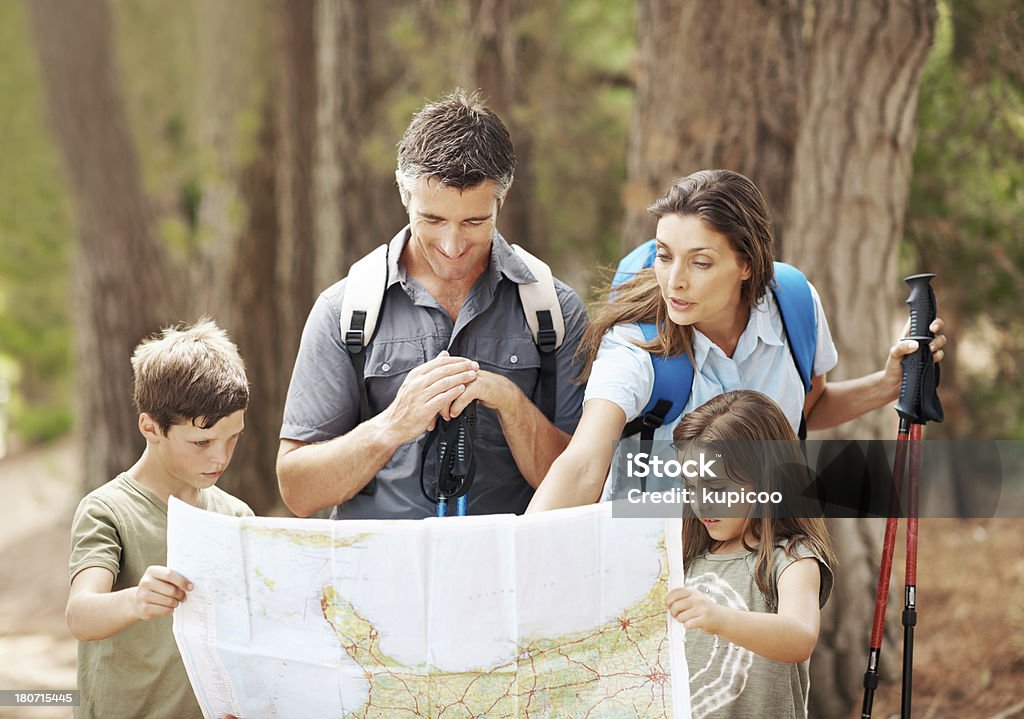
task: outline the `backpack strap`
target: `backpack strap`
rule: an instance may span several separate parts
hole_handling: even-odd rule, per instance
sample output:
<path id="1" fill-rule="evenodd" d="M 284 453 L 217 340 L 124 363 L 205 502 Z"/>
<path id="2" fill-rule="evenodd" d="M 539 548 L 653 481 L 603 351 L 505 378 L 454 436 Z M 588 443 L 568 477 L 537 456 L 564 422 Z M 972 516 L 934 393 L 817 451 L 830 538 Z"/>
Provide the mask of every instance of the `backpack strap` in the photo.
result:
<path id="1" fill-rule="evenodd" d="M 691 394 L 694 370 L 690 357 L 684 355 L 671 357 L 649 354 L 654 370 L 654 383 L 649 400 L 639 415 L 625 426 L 622 436 L 629 436 L 639 433 L 642 441 L 653 440 L 654 430 L 664 424 L 673 422 L 682 412 Z M 639 326 L 647 343 L 657 336 L 657 325 L 642 322 Z"/>
<path id="2" fill-rule="evenodd" d="M 809 282 L 800 270 L 786 263 L 774 262 L 774 279 L 771 288 L 779 308 L 790 350 L 804 386 L 805 394 L 810 392 L 812 384 L 814 362 L 817 344 L 817 315 Z M 807 433 L 806 418 L 801 410 L 801 422 L 797 433 L 800 440 L 806 439 Z"/>
<path id="3" fill-rule="evenodd" d="M 340 329 L 345 348 L 351 358 L 356 375 L 360 401 L 359 422 L 365 421 L 371 417 L 365 380 L 366 347 L 375 334 L 387 284 L 388 268 L 388 247 L 385 243 L 353 264 L 349 270 L 340 316 Z M 374 495 L 376 480 L 372 479 L 359 493 Z"/>
<path id="4" fill-rule="evenodd" d="M 370 413 L 364 377 L 366 359 L 364 351 L 375 333 L 387 283 L 387 245 L 382 245 L 353 264 L 349 271 L 340 316 L 340 327 L 346 350 L 352 358 L 360 394 L 360 422 L 370 419 Z"/>
<path id="5" fill-rule="evenodd" d="M 549 421 L 554 422 L 557 404 L 557 368 L 555 360 L 555 351 L 563 342 L 565 333 L 564 320 L 550 268 L 547 264 L 514 243 L 512 247 L 534 276 L 535 282 L 517 284 L 518 292 L 526 320 L 540 355 L 540 383 L 541 387 L 540 408 Z"/>
<path id="6" fill-rule="evenodd" d="M 774 262 L 774 279 L 771 288 L 779 308 L 789 346 L 806 392 L 810 392 L 817 341 L 817 317 L 813 298 L 808 280 L 802 272 L 791 265 L 780 262 Z"/>
<path id="7" fill-rule="evenodd" d="M 691 360 L 686 356 L 668 357 L 650 354 L 654 372 L 654 384 L 650 398 L 638 417 L 625 425 L 622 437 L 640 434 L 641 443 L 653 441 L 654 430 L 664 424 L 673 422 L 680 415 L 690 396 L 694 372 Z M 635 278 L 640 271 L 653 266 L 657 251 L 656 240 L 651 239 L 636 247 L 619 262 L 611 287 L 618 286 Z M 649 323 L 638 323 L 646 343 L 652 340 L 659 334 L 656 325 Z"/>

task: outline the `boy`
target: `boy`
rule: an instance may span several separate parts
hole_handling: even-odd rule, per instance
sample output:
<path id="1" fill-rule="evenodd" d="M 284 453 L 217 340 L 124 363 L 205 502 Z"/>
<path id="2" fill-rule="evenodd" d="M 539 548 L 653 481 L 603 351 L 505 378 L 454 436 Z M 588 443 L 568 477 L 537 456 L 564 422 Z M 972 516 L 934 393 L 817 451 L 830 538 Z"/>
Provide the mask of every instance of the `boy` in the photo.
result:
<path id="1" fill-rule="evenodd" d="M 174 496 L 200 508 L 234 516 L 252 516 L 248 505 L 213 486 L 228 465 L 243 426 L 249 391 L 244 365 L 232 340 L 206 317 L 191 326 L 168 329 L 138 345 L 133 353 L 134 403 L 139 413 L 138 424 L 147 446 L 134 466 L 83 498 L 73 519 L 70 570 L 71 587 L 65 615 L 69 628 L 78 641 L 78 682 L 82 701 L 75 717 L 173 717 L 177 719 L 202 716 L 172 635 L 170 614 L 193 587 L 185 577 L 166 567 L 167 498 Z"/>

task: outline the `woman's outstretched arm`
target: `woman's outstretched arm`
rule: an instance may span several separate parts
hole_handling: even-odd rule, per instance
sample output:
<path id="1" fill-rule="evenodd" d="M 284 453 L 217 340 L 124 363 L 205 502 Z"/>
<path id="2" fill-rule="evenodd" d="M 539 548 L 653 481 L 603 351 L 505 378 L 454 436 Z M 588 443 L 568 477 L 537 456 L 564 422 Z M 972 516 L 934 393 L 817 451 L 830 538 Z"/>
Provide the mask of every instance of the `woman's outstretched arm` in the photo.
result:
<path id="1" fill-rule="evenodd" d="M 566 449 L 551 465 L 526 512 L 532 512 L 594 503 L 599 499 L 610 467 L 615 445 L 626 423 L 626 413 L 616 404 L 607 400 L 593 399 L 585 402 L 581 419 Z"/>

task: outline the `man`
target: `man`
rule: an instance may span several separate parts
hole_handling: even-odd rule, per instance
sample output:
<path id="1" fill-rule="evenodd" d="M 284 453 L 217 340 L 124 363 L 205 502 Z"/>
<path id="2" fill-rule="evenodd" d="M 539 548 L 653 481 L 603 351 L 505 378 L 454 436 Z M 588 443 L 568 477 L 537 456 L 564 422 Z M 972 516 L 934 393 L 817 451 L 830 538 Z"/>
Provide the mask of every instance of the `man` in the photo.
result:
<path id="1" fill-rule="evenodd" d="M 475 477 L 469 497 L 469 514 L 523 512 L 554 458 L 564 449 L 581 413 L 583 387 L 572 382 L 578 371 L 572 360 L 587 319 L 581 301 L 566 284 L 554 281 L 565 326 L 565 338 L 555 354 L 557 392 L 553 423 L 541 412 L 540 354 L 524 314 L 517 286 L 535 279 L 529 268 L 496 230 L 497 215 L 512 183 L 516 157 L 504 123 L 474 96 L 459 92 L 427 105 L 414 117 L 399 144 L 396 179 L 410 222 L 388 245 L 386 282 L 376 333 L 361 355 L 350 355 L 342 335 L 341 315 L 348 277 L 324 291 L 313 307 L 304 330 L 286 402 L 277 467 L 281 495 L 290 509 L 301 517 L 333 505 L 333 518 L 420 518 L 434 513 L 434 507 L 421 489 L 421 475 L 428 488 L 436 475 L 434 442 L 424 451 L 437 420 L 457 417 L 476 399 Z M 356 361 L 362 363 L 368 412 L 362 412 Z"/>

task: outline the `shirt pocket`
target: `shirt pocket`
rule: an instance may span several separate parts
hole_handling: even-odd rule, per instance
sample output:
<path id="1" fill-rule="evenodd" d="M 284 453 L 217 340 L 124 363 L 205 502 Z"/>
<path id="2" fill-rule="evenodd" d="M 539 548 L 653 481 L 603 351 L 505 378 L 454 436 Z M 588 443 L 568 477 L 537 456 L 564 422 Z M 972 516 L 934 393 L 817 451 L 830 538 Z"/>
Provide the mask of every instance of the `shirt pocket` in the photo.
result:
<path id="1" fill-rule="evenodd" d="M 533 400 L 538 389 L 540 373 L 540 353 L 531 336 L 521 337 L 478 337 L 469 349 L 468 356 L 479 363 L 481 369 L 501 375 L 511 380 L 523 393 L 527 398 Z M 477 417 L 477 435 L 485 439 L 504 442 L 504 435 L 495 412 L 478 404 Z"/>
<path id="2" fill-rule="evenodd" d="M 410 371 L 426 362 L 426 339 L 405 339 L 389 341 L 373 341 L 368 349 L 364 369 L 364 375 L 371 413 L 377 414 L 391 404 Z"/>

